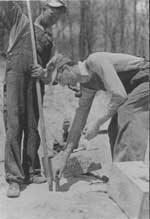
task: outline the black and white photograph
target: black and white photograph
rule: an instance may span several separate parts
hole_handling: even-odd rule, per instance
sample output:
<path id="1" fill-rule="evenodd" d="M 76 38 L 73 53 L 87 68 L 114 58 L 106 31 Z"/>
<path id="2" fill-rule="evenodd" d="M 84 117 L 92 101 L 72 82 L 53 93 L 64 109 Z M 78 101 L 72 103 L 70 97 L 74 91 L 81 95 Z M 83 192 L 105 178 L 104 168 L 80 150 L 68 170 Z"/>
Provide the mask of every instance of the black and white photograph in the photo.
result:
<path id="1" fill-rule="evenodd" d="M 0 219 L 149 219 L 149 93 L 150 69 L 149 46 L 149 0 L 22 0 L 18 1 L 0 0 Z"/>

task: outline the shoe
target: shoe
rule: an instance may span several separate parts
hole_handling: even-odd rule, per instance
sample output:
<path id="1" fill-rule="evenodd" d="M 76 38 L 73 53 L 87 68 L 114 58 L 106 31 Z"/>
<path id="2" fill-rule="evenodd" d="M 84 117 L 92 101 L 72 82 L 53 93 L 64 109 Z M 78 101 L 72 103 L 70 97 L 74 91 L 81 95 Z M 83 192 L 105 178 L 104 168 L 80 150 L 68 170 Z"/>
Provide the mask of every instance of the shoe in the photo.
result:
<path id="1" fill-rule="evenodd" d="M 11 198 L 15 198 L 20 196 L 20 185 L 18 183 L 14 182 L 13 182 L 9 184 L 9 187 L 7 191 L 7 197 Z"/>
<path id="2" fill-rule="evenodd" d="M 30 179 L 30 183 L 39 184 L 45 183 L 47 181 L 45 177 L 40 175 L 33 175 Z"/>

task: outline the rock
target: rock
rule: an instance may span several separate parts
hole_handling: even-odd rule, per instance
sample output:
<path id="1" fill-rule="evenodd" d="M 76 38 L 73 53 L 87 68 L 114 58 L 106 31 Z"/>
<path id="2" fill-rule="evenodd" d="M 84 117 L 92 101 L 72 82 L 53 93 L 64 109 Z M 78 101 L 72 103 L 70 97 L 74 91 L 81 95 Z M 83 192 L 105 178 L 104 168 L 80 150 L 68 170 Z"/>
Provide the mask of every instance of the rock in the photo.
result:
<path id="1" fill-rule="evenodd" d="M 85 150 L 76 152 L 71 154 L 69 161 L 68 159 L 67 165 L 65 169 L 64 174 L 66 176 L 71 176 L 69 175 L 76 176 L 81 174 L 85 174 L 92 171 L 97 170 L 101 168 L 101 164 L 100 160 L 101 160 L 100 154 L 100 150 L 98 149 L 92 150 Z"/>
<path id="2" fill-rule="evenodd" d="M 145 163 L 141 161 L 135 162 L 137 161 L 134 161 L 130 162 L 125 162 L 115 163 L 113 164 L 109 182 L 108 191 L 109 195 L 120 207 L 130 218 L 139 219 L 139 218 L 148 219 L 149 217 L 149 169 L 147 165 L 145 165 Z"/>

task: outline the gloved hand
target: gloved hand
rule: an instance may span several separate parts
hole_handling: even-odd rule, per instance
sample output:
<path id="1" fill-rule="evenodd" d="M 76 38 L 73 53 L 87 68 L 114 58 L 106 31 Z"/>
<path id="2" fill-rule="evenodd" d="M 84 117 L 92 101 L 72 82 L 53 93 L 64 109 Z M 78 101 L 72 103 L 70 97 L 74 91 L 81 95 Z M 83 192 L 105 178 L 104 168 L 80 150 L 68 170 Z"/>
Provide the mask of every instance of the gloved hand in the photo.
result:
<path id="1" fill-rule="evenodd" d="M 68 155 L 65 151 L 61 151 L 61 152 L 57 154 L 53 159 L 52 157 L 52 163 L 53 177 L 54 181 L 58 178 L 59 180 L 62 176 L 62 174 L 65 168 L 67 162 L 68 156 Z"/>
<path id="2" fill-rule="evenodd" d="M 94 121 L 94 122 L 89 123 L 85 128 L 84 127 L 83 134 L 85 139 L 90 140 L 97 136 L 97 135 L 99 131 L 99 124 L 98 123 Z"/>
<path id="3" fill-rule="evenodd" d="M 46 72 L 46 70 L 42 68 L 42 66 L 38 64 L 39 65 L 32 65 L 31 68 L 31 73 L 32 77 L 41 79 L 45 76 Z"/>

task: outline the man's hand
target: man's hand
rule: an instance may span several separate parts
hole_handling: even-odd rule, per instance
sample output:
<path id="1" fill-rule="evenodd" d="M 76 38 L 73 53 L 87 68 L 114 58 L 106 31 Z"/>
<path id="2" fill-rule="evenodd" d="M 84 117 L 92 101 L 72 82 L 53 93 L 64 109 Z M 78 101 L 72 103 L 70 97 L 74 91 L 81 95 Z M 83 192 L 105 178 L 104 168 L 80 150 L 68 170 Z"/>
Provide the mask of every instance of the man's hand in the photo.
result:
<path id="1" fill-rule="evenodd" d="M 32 77 L 38 78 L 41 79 L 44 77 L 46 72 L 45 73 L 45 69 L 43 69 L 41 65 L 32 65 L 31 69 L 31 73 Z"/>
<path id="2" fill-rule="evenodd" d="M 84 138 L 88 140 L 90 140 L 97 136 L 99 130 L 99 126 L 97 122 L 91 122 L 91 123 L 87 125 L 83 131 Z"/>
<path id="3" fill-rule="evenodd" d="M 52 162 L 53 178 L 55 182 L 56 178 L 60 179 L 65 168 L 67 161 L 68 156 L 66 152 L 65 151 L 61 151 L 61 152 L 57 154 L 53 159 L 52 157 Z"/>

